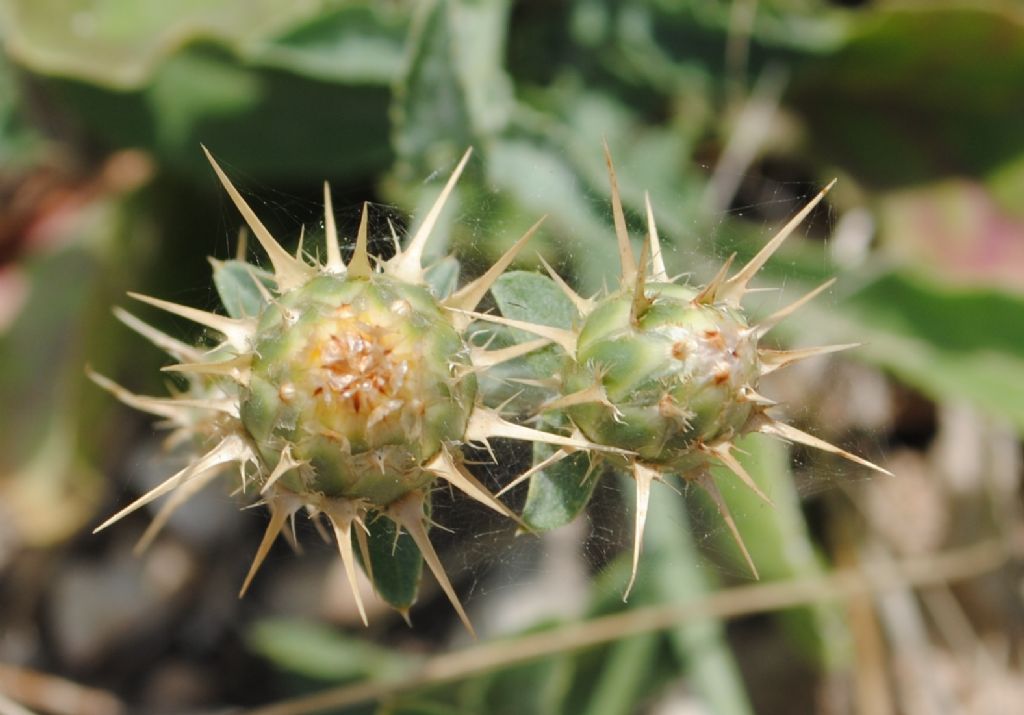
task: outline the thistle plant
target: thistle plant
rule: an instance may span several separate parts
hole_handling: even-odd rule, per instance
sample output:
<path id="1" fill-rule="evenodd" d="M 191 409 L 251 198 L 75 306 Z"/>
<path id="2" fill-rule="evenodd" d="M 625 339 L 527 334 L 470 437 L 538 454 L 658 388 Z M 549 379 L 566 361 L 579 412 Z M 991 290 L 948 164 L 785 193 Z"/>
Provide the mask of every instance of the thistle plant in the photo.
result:
<path id="1" fill-rule="evenodd" d="M 652 484 L 673 474 L 704 489 L 714 503 L 756 578 L 758 572 L 710 469 L 720 463 L 765 502 L 772 503 L 734 455 L 736 439 L 747 433 L 758 432 L 832 453 L 887 475 L 883 468 L 773 417 L 770 410 L 776 403 L 758 392 L 761 377 L 798 361 L 856 346 L 848 344 L 779 351 L 761 346 L 760 341 L 778 323 L 833 284 L 833 278 L 776 312 L 753 324 L 740 305 L 752 278 L 833 186 L 834 180 L 804 207 L 743 267 L 731 275 L 732 255 L 706 286 L 694 287 L 673 281 L 667 273 L 650 202 L 646 199 L 647 235 L 638 262 L 631 246 L 611 157 L 605 148 L 621 271 L 618 288 L 595 300 L 581 296 L 545 262 L 549 276 L 575 309 L 576 320 L 564 327 L 539 326 L 530 321 L 480 314 L 477 318 L 548 338 L 564 350 L 565 360 L 561 375 L 523 380 L 556 393 L 536 411 L 551 424 L 568 424 L 575 439 L 603 446 L 605 451 L 589 451 L 590 459 L 581 480 L 587 480 L 602 463 L 632 475 L 637 490 L 632 570 L 626 596 L 635 581 Z M 570 444 L 551 452 L 509 485 L 506 490 L 580 451 Z"/>
<path id="2" fill-rule="evenodd" d="M 474 308 L 538 228 L 535 224 L 483 275 L 447 296 L 431 290 L 423 263 L 424 249 L 441 212 L 469 158 L 468 150 L 411 239 L 402 247 L 387 261 L 375 261 L 368 252 L 368 215 L 364 206 L 350 261 L 344 263 L 327 184 L 324 188 L 326 259 L 322 264 L 299 251 L 293 257 L 280 246 L 207 151 L 217 176 L 271 262 L 269 273 L 239 260 L 213 264 L 227 316 L 137 294 L 131 297 L 204 326 L 217 337 L 213 347 L 194 347 L 178 341 L 118 308 L 117 317 L 179 361 L 164 369 L 185 376 L 189 388 L 171 397 L 138 396 L 94 372 L 90 377 L 128 405 L 165 418 L 172 442 L 195 441 L 206 449 L 192 463 L 106 520 L 97 532 L 164 495 L 170 495 L 139 542 L 140 549 L 150 543 L 179 505 L 234 465 L 243 491 L 257 494 L 270 511 L 269 522 L 239 595 L 244 594 L 278 535 L 298 511 L 306 511 L 319 527 L 323 516 L 330 525 L 363 622 L 367 615 L 355 582 L 358 559 L 384 598 L 405 614 L 415 597 L 421 564 L 425 561 L 469 631 L 473 629 L 428 537 L 431 489 L 440 480 L 515 522 L 520 520 L 464 467 L 462 446 L 499 437 L 546 443 L 567 449 L 608 449 L 581 438 L 550 433 L 510 422 L 482 403 L 477 388 L 478 374 L 548 344 L 547 337 L 499 350 L 475 346 L 466 339 Z M 416 548 L 402 552 L 397 537 L 408 533 Z"/>
<path id="3" fill-rule="evenodd" d="M 324 186 L 326 257 L 322 264 L 299 249 L 293 256 L 273 237 L 207 151 L 215 173 L 270 260 L 270 272 L 239 260 L 212 263 L 227 316 L 132 293 L 133 298 L 202 325 L 215 336 L 212 346 L 188 346 L 118 308 L 115 316 L 178 360 L 164 369 L 182 376 L 188 388 L 170 397 L 139 396 L 90 370 L 92 379 L 129 405 L 164 418 L 172 443 L 195 442 L 204 448 L 189 465 L 106 520 L 96 531 L 169 494 L 138 544 L 145 549 L 185 500 L 235 466 L 241 491 L 257 495 L 269 510 L 269 521 L 239 594 L 244 595 L 274 542 L 297 513 L 304 510 L 323 532 L 322 518 L 330 525 L 361 617 L 367 620 L 355 577 L 360 564 L 384 600 L 405 614 L 415 599 L 424 561 L 469 631 L 473 629 L 429 539 L 431 489 L 444 482 L 528 530 L 532 526 L 496 498 L 570 456 L 587 455 L 586 482 L 596 467 L 608 465 L 631 475 L 637 487 L 632 571 L 626 595 L 635 580 L 652 483 L 674 474 L 707 490 L 756 577 L 756 568 L 711 473 L 711 464 L 720 463 L 767 502 L 771 503 L 733 454 L 736 437 L 757 431 L 833 453 L 883 473 L 882 468 L 772 417 L 772 401 L 758 393 L 759 378 L 798 360 L 851 347 L 847 344 L 781 352 L 760 346 L 761 339 L 777 323 L 832 284 L 831 280 L 758 323 L 751 323 L 740 305 L 752 277 L 824 196 L 829 186 L 806 206 L 745 266 L 730 277 L 731 257 L 708 284 L 697 289 L 674 281 L 667 274 L 649 200 L 647 204 L 648 231 L 639 262 L 633 256 L 612 162 L 605 147 L 622 275 L 617 289 L 598 299 L 583 298 L 545 263 L 549 278 L 523 273 L 547 287 L 525 297 L 526 319 L 475 312 L 488 290 L 497 291 L 509 265 L 538 229 L 537 222 L 481 276 L 452 293 L 431 284 L 423 253 L 440 214 L 471 154 L 467 151 L 405 247 L 391 231 L 397 252 L 387 261 L 371 258 L 365 203 L 349 262 L 344 263 L 328 186 Z M 478 385 L 507 366 L 562 350 L 555 371 L 526 381 L 548 390 L 551 396 L 534 410 L 545 430 L 510 421 Z M 548 450 L 495 496 L 464 466 L 465 445 L 487 446 L 491 438 L 525 439 Z M 480 320 L 538 336 L 496 348 L 476 343 Z M 543 323 L 544 301 L 552 292 L 569 303 L 575 318 L 560 326 Z M 508 306 L 498 291 L 495 300 L 506 313 Z"/>

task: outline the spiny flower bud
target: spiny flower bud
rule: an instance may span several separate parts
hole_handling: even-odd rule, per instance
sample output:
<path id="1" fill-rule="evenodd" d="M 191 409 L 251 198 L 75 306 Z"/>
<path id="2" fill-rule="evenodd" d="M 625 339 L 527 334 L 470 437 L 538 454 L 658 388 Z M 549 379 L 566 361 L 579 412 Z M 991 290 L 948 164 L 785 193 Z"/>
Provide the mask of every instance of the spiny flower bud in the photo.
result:
<path id="1" fill-rule="evenodd" d="M 590 440 L 603 444 L 612 444 L 635 453 L 637 459 L 676 471 L 686 471 L 695 465 L 695 446 L 734 438 L 744 428 L 754 408 L 750 386 L 761 376 L 756 337 L 737 310 L 693 301 L 698 291 L 670 283 L 647 284 L 645 301 L 638 311 L 631 294 L 617 294 L 606 299 L 588 316 L 579 334 L 576 356 L 563 382 L 567 393 L 578 393 L 599 384 L 608 401 L 580 403 L 567 408 L 572 420 Z"/>
<path id="2" fill-rule="evenodd" d="M 293 491 L 320 492 L 328 496 L 364 500 L 380 508 L 411 491 L 427 486 L 434 476 L 422 467 L 436 457 L 444 446 L 463 439 L 476 394 L 476 378 L 472 372 L 469 349 L 447 315 L 425 289 L 380 275 L 357 280 L 322 275 L 288 294 L 264 312 L 255 331 L 253 368 L 248 393 L 241 401 L 241 421 L 258 446 L 262 460 L 277 464 L 284 449 L 305 465 L 284 476 L 282 483 Z"/>
<path id="3" fill-rule="evenodd" d="M 541 412 L 564 411 L 579 438 L 598 446 L 590 455 L 627 470 L 635 478 L 637 502 L 632 573 L 626 593 L 631 589 L 636 573 L 652 482 L 673 474 L 700 485 L 711 496 L 756 577 L 757 571 L 709 469 L 714 462 L 726 466 L 750 489 L 770 502 L 733 454 L 735 439 L 749 432 L 760 432 L 834 453 L 877 471 L 889 473 L 865 460 L 773 418 L 767 411 L 775 403 L 756 392 L 761 376 L 797 360 L 854 346 L 840 345 L 784 352 L 761 348 L 758 342 L 774 325 L 832 284 L 832 280 L 760 322 L 751 325 L 740 304 L 751 278 L 831 188 L 831 184 L 798 213 L 749 263 L 730 277 L 731 257 L 706 287 L 695 288 L 673 283 L 666 272 L 650 202 L 646 202 L 648 233 L 639 264 L 633 255 L 610 155 L 605 147 L 621 267 L 619 288 L 597 301 L 580 296 L 546 264 L 552 280 L 578 310 L 576 330 L 553 329 L 507 318 L 477 317 L 544 336 L 563 347 L 569 360 L 559 382 L 560 394 L 541 407 Z M 544 460 L 545 467 L 569 456 L 574 450 L 563 448 Z"/>
<path id="4" fill-rule="evenodd" d="M 132 297 L 202 325 L 224 338 L 212 351 L 181 344 L 120 309 L 117 317 L 179 361 L 166 368 L 189 379 L 189 390 L 168 399 L 136 395 L 90 371 L 94 380 L 127 404 L 165 418 L 177 441 L 192 439 L 207 450 L 192 463 L 100 525 L 100 530 L 164 495 L 170 494 L 139 544 L 148 545 L 178 506 L 233 464 L 238 466 L 243 488 L 254 484 L 270 511 L 270 520 L 242 588 L 243 594 L 287 521 L 299 510 L 329 521 L 363 621 L 367 618 L 355 582 L 354 540 L 364 566 L 382 595 L 404 614 L 416 596 L 421 562 L 395 557 L 396 541 L 370 537 L 381 516 L 410 537 L 469 630 L 471 625 L 427 536 L 430 489 L 440 479 L 497 512 L 519 522 L 516 516 L 484 488 L 462 463 L 461 446 L 500 437 L 547 443 L 569 449 L 603 448 L 580 439 L 548 433 L 506 421 L 477 396 L 478 374 L 536 349 L 547 339 L 494 351 L 469 344 L 466 332 L 478 303 L 539 227 L 539 221 L 481 276 L 448 296 L 431 293 L 422 259 L 427 240 L 471 153 L 467 151 L 413 237 L 392 258 L 373 267 L 368 252 L 367 208 L 365 204 L 351 261 L 343 263 L 329 192 L 325 184 L 326 261 L 322 264 L 284 251 L 207 152 L 221 182 L 269 258 L 271 274 L 241 260 L 215 264 L 215 280 L 229 315 L 224 316 L 137 294 Z M 384 589 L 381 572 L 400 584 Z M 396 561 L 382 569 L 381 557 Z M 387 541 L 387 551 L 373 548 Z"/>

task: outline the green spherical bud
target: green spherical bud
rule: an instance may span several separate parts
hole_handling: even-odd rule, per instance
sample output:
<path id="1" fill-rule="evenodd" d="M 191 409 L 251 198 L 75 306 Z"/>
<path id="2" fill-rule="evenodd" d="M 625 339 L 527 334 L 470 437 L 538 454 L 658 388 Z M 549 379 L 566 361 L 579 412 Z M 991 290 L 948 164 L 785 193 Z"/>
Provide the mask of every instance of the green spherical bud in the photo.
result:
<path id="1" fill-rule="evenodd" d="M 634 451 L 642 461 L 682 472 L 705 461 L 697 448 L 727 440 L 739 433 L 752 413 L 753 405 L 745 396 L 760 375 L 756 338 L 739 311 L 724 305 L 695 302 L 696 291 L 683 286 L 661 283 L 646 286 L 647 303 L 637 317 L 632 315 L 634 296 L 625 291 L 602 300 L 587 317 L 579 336 L 576 358 L 566 378 L 566 394 L 601 385 L 608 403 L 589 402 L 569 407 L 570 417 L 588 438 L 597 443 Z"/>
<path id="2" fill-rule="evenodd" d="M 241 420 L 267 464 L 276 464 L 287 447 L 292 458 L 308 463 L 284 476 L 281 483 L 293 491 L 356 499 L 381 507 L 433 480 L 434 474 L 423 469 L 447 443 L 459 441 L 464 434 L 477 391 L 467 346 L 445 313 L 425 289 L 378 274 L 368 278 L 323 275 L 278 298 L 261 316 L 257 330 L 249 389 L 241 404 Z"/>

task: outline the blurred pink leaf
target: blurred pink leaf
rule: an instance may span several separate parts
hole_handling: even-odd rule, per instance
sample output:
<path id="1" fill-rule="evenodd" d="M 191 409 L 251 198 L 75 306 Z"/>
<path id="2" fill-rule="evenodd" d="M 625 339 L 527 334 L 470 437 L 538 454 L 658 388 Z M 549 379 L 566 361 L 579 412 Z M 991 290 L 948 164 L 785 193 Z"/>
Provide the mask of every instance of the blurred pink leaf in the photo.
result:
<path id="1" fill-rule="evenodd" d="M 926 187 L 892 193 L 884 198 L 879 211 L 880 227 L 885 250 L 902 263 L 924 271 L 939 279 L 958 286 L 993 287 L 1024 294 L 1024 220 L 1004 211 L 982 184 L 966 180 L 950 180 Z"/>

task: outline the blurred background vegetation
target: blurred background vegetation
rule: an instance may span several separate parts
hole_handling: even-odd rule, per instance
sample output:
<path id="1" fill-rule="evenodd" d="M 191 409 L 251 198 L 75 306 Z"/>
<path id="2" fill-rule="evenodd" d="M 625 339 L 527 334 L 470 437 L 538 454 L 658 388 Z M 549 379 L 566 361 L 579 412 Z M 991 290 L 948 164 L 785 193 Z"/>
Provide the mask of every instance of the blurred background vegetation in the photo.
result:
<path id="1" fill-rule="evenodd" d="M 253 707 L 330 688 L 339 703 L 360 686 L 375 697 L 322 712 L 415 714 L 1008 713 L 1024 709 L 1022 580 L 1012 543 L 1020 543 L 1024 357 L 1024 4 L 1007 1 L 649 0 L 441 0 L 429 1 L 267 0 L 0 0 L 0 713 L 80 714 L 217 712 L 226 707 Z M 714 511 L 688 491 L 655 499 L 637 589 L 624 605 L 632 490 L 605 479 L 585 518 L 541 537 L 521 537 L 456 499 L 438 506 L 442 556 L 483 637 L 470 645 L 437 590 L 424 592 L 409 626 L 379 607 L 368 631 L 357 625 L 332 548 L 301 527 L 302 558 L 278 544 L 247 599 L 234 598 L 267 517 L 214 488 L 175 516 L 163 538 L 141 559 L 130 553 L 147 515 L 93 537 L 91 526 L 174 467 L 150 421 L 119 406 L 83 379 L 86 362 L 141 392 L 162 393 L 161 356 L 109 315 L 129 288 L 209 309 L 218 305 L 205 258 L 233 256 L 239 222 L 201 156 L 200 142 L 211 149 L 285 245 L 322 234 L 321 185 L 331 181 L 341 227 L 352 234 L 361 200 L 374 201 L 379 252 L 388 252 L 387 221 L 401 229 L 426 206 L 466 145 L 477 148 L 433 255 L 459 257 L 463 275 L 474 274 L 544 213 L 549 216 L 534 246 L 586 293 L 597 291 L 615 275 L 616 263 L 600 141 L 611 146 L 630 221 L 640 235 L 645 190 L 655 206 L 669 270 L 705 281 L 731 251 L 748 256 L 833 175 L 841 179 L 827 203 L 765 270 L 755 312 L 768 312 L 836 273 L 841 279 L 829 296 L 809 306 L 776 338 L 787 345 L 862 342 L 857 350 L 781 374 L 762 391 L 784 402 L 791 420 L 894 471 L 887 481 L 819 456 L 749 438 L 744 462 L 776 503 L 773 510 L 738 490 L 726 494 L 766 582 L 790 598 L 773 606 L 755 591 Z M 799 584 L 826 583 L 836 568 L 877 575 L 870 590 L 800 592 Z M 496 488 L 529 455 L 499 444 L 500 464 L 479 471 Z M 173 335 L 189 336 L 185 322 L 143 313 Z M 673 617 L 652 626 L 650 609 L 674 605 Z M 270 713 L 314 712 L 299 701 Z"/>

